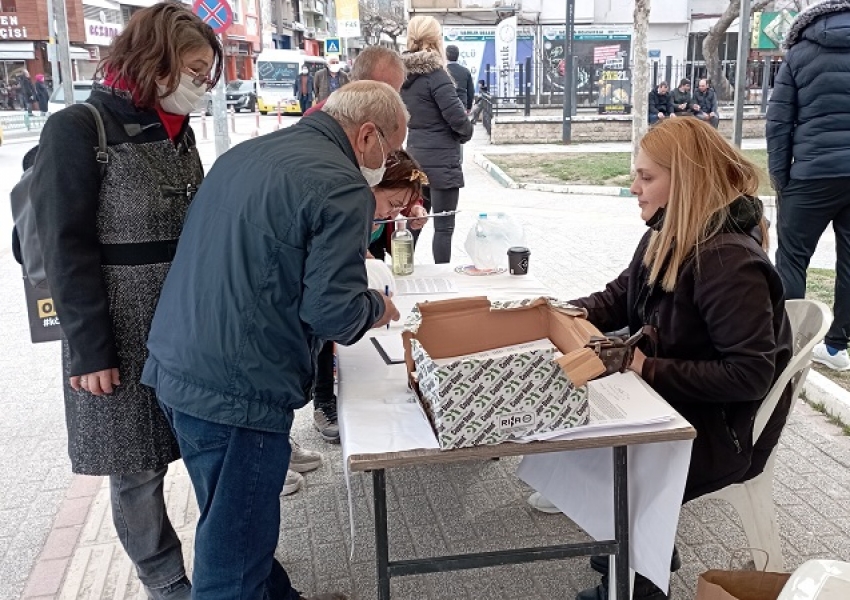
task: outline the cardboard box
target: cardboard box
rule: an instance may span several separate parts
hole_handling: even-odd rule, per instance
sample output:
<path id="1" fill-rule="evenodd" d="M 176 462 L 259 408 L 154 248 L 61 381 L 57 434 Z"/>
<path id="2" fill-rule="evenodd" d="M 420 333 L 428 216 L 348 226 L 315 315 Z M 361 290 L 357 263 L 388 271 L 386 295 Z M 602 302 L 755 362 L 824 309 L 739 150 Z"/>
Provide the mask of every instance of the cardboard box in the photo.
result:
<path id="1" fill-rule="evenodd" d="M 416 304 L 403 334 L 409 379 L 443 449 L 498 443 L 521 438 L 527 435 L 586 424 L 589 416 L 586 382 L 604 372 L 604 366 L 593 351 L 584 347 L 591 337 L 602 334 L 585 319 L 583 310 L 546 298 L 491 303 L 486 297 L 472 297 Z M 554 349 L 512 353 L 504 357 L 483 359 L 463 358 L 439 366 L 434 360 L 461 356 L 542 339 L 550 339 L 563 355 L 556 359 Z"/>

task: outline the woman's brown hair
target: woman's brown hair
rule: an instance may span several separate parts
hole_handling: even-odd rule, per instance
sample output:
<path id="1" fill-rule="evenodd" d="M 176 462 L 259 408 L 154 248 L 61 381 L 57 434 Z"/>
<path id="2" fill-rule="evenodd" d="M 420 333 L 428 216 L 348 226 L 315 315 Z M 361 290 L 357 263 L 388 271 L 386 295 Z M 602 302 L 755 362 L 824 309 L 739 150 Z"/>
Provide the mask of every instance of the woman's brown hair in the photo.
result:
<path id="1" fill-rule="evenodd" d="M 385 162 L 386 170 L 383 178 L 377 187 L 387 189 L 410 189 L 412 193 L 411 200 L 421 198 L 422 186 L 428 184 L 428 179 L 417 161 L 405 150 L 397 150 L 390 153 Z"/>
<path id="2" fill-rule="evenodd" d="M 188 52 L 208 47 L 214 52 L 214 65 L 211 79 L 214 85 L 221 76 L 223 65 L 223 55 L 221 45 L 213 30 L 185 6 L 174 1 L 168 0 L 139 11 L 134 14 L 121 34 L 115 38 L 110 48 L 109 55 L 99 63 L 96 77 L 101 78 L 105 76 L 130 83 L 133 87 L 135 104 L 141 108 L 152 108 L 156 106 L 159 97 L 173 93 L 179 85 L 183 56 Z M 164 94 L 160 92 L 156 81 L 166 79 Z"/>

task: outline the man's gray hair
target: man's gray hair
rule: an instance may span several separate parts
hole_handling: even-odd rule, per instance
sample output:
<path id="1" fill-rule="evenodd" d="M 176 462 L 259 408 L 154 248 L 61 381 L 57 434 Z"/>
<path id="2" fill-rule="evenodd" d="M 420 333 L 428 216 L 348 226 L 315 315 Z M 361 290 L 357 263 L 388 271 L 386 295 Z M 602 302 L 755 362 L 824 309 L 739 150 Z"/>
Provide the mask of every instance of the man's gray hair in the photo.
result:
<path id="1" fill-rule="evenodd" d="M 363 50 L 356 58 L 353 65 L 350 76 L 350 81 L 367 80 L 371 80 L 378 79 L 374 76 L 380 72 L 387 69 L 397 69 L 402 75 L 403 80 L 407 75 L 407 69 L 399 53 L 396 51 L 380 46 L 370 46 Z"/>
<path id="2" fill-rule="evenodd" d="M 376 81 L 354 81 L 340 88 L 329 96 L 322 110 L 336 120 L 345 130 L 355 130 L 367 122 L 374 123 L 384 135 L 393 135 L 398 129 L 401 116 L 406 124 L 409 118 L 409 114 L 399 94 L 385 83 Z"/>

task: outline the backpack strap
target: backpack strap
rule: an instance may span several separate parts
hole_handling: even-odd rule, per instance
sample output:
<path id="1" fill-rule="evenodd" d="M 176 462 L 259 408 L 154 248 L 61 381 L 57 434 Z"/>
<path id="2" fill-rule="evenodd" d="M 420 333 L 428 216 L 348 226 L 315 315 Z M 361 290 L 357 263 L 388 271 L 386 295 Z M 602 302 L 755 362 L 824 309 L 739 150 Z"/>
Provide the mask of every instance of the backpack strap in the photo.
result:
<path id="1" fill-rule="evenodd" d="M 92 113 L 94 117 L 97 129 L 98 137 L 98 148 L 96 156 L 96 160 L 101 166 L 101 172 L 103 173 L 109 161 L 105 128 L 102 117 L 98 109 L 88 102 L 81 103 L 88 108 Z"/>

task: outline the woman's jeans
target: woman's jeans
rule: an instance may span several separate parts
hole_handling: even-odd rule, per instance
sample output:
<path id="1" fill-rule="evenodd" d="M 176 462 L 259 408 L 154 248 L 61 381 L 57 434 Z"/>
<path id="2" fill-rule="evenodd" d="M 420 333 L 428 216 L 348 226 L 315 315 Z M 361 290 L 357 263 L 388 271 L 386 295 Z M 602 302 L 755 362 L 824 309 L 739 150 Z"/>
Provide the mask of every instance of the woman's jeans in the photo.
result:
<path id="1" fill-rule="evenodd" d="M 452 238 L 455 227 L 455 215 L 443 217 L 434 217 L 434 236 L 432 246 L 433 256 L 435 264 L 449 263 L 451 260 Z M 443 189 L 430 188 L 431 209 L 434 214 L 445 211 L 455 211 L 458 205 L 459 197 L 459 188 Z"/>
<path id="2" fill-rule="evenodd" d="M 185 572 L 181 544 L 171 524 L 166 511 L 163 489 L 163 482 L 168 467 L 131 474 L 109 476 L 113 521 L 119 539 L 137 570 L 139 578 L 143 585 L 152 590 L 173 584 L 185 576 Z"/>
<path id="3" fill-rule="evenodd" d="M 197 418 L 173 409 L 159 402 L 176 435 L 184 461 L 192 481 L 200 513 L 195 538 L 195 553 L 192 579 L 193 597 L 208 600 L 263 600 L 298 600 L 299 595 L 292 587 L 286 571 L 274 557 L 280 530 L 280 496 L 286 475 L 291 453 L 288 433 L 273 433 L 221 424 Z"/>

